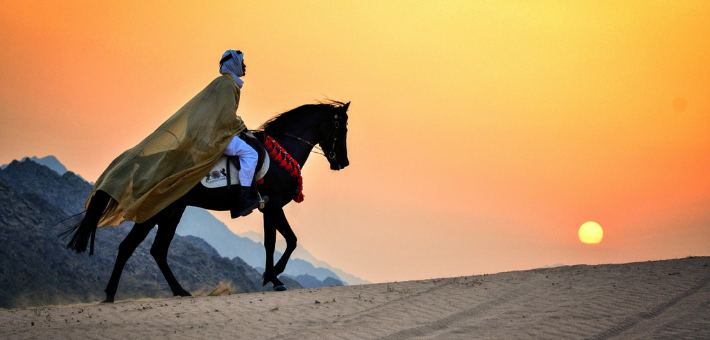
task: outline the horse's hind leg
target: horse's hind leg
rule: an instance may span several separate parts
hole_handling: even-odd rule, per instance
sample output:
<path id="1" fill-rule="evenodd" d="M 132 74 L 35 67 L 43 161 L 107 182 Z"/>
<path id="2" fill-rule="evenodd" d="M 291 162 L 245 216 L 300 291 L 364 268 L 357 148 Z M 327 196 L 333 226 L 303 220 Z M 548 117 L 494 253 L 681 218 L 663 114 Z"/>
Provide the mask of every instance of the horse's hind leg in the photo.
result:
<path id="1" fill-rule="evenodd" d="M 119 246 L 119 250 L 112 274 L 106 289 L 105 290 L 107 298 L 104 302 L 113 302 L 114 298 L 121 275 L 126 263 L 135 250 L 146 237 L 150 231 L 155 225 L 155 220 L 150 218 L 147 222 L 135 224 L 129 233 Z"/>
<path id="2" fill-rule="evenodd" d="M 151 253 L 175 296 L 192 296 L 189 292 L 182 288 L 173 274 L 168 265 L 167 260 L 168 249 L 173 238 L 178 224 L 186 207 L 184 205 L 180 207 L 176 207 L 171 216 L 158 222 L 158 230 L 150 252 Z"/>

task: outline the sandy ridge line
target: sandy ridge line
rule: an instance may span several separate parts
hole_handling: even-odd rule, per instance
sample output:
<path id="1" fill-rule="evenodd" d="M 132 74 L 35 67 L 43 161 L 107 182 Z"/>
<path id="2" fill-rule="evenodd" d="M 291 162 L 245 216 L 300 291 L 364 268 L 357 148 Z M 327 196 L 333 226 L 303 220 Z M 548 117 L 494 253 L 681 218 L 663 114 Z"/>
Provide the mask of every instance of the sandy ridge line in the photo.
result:
<path id="1" fill-rule="evenodd" d="M 0 310 L 0 339 L 147 339 L 299 339 L 450 339 L 500 338 L 513 339 L 583 339 L 587 338 L 662 339 L 710 339 L 710 261 L 710 257 L 593 266 L 571 266 L 494 274 L 353 286 L 230 295 L 232 296 L 122 301 L 113 305 L 92 304 Z"/>

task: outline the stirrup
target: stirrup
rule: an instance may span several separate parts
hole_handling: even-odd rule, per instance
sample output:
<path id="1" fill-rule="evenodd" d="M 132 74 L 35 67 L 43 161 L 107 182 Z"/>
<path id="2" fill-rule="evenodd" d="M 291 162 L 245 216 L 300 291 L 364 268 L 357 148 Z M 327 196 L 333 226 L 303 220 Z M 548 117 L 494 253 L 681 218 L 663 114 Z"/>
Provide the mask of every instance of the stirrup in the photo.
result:
<path id="1" fill-rule="evenodd" d="M 257 189 L 257 195 L 259 199 L 259 204 L 258 209 L 262 212 L 265 207 L 266 203 L 268 203 L 269 199 L 269 197 L 267 196 L 261 196 Z"/>
<path id="2" fill-rule="evenodd" d="M 264 208 L 269 199 L 268 196 L 261 197 L 261 195 L 259 195 L 260 200 L 254 201 L 256 202 L 247 208 L 242 210 L 240 214 L 241 217 L 246 216 L 252 213 L 253 211 L 254 210 L 258 208 L 261 212 Z"/>

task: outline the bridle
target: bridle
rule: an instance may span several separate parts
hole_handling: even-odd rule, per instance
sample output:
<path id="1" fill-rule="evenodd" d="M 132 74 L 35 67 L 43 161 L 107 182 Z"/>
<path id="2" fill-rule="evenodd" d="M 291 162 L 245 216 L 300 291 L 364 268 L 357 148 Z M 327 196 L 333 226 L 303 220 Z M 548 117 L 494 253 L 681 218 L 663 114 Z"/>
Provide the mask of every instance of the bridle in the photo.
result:
<path id="1" fill-rule="evenodd" d="M 326 153 L 321 147 L 303 138 L 284 132 L 283 135 L 290 137 L 305 143 L 312 147 L 314 149 L 311 152 L 322 155 L 331 160 L 335 160 L 337 155 L 335 149 L 337 141 L 337 133 L 333 137 L 333 142 L 330 151 Z M 338 114 L 335 114 L 334 119 L 334 123 L 326 137 L 325 136 L 324 141 L 328 139 L 333 133 L 338 131 L 340 126 L 340 122 Z M 347 120 L 344 124 L 347 125 Z M 321 151 L 316 151 L 317 148 Z"/>

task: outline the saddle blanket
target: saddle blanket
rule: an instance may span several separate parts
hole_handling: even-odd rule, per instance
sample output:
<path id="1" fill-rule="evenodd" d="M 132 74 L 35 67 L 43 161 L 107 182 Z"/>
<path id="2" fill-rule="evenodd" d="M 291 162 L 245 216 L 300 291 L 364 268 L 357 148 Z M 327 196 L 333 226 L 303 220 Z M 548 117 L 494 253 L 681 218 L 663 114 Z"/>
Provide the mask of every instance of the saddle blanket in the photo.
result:
<path id="1" fill-rule="evenodd" d="M 207 188 L 218 188 L 227 186 L 227 167 L 228 157 L 224 154 L 218 161 L 211 171 L 200 181 L 202 185 Z M 270 157 L 267 155 L 264 160 L 260 170 L 254 174 L 255 180 L 258 181 L 264 177 L 268 170 L 270 162 Z M 234 164 L 230 164 L 231 185 L 240 185 L 239 176 L 239 172 Z"/>

